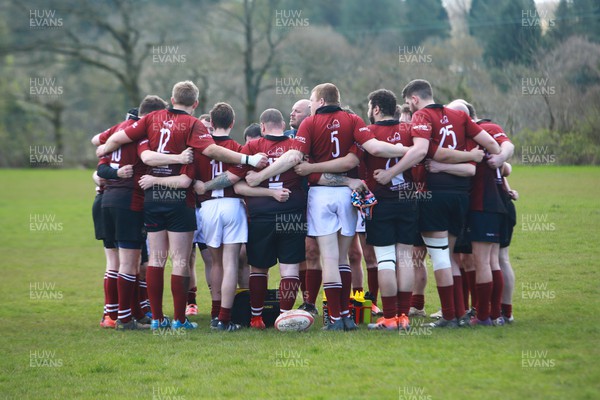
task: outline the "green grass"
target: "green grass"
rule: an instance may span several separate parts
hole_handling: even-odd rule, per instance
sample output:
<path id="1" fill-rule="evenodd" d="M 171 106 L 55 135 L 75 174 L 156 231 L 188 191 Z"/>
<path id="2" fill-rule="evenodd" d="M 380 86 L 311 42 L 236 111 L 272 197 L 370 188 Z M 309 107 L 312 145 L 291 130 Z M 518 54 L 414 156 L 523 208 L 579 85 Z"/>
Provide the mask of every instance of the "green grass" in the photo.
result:
<path id="1" fill-rule="evenodd" d="M 345 334 L 322 332 L 316 327 L 306 334 L 283 334 L 270 330 L 263 332 L 244 331 L 231 334 L 211 333 L 208 328 L 208 294 L 202 277 L 198 286 L 201 314 L 197 319 L 202 329 L 179 336 L 155 336 L 148 332 L 121 333 L 98 328 L 103 298 L 102 283 L 104 260 L 101 244 L 93 239 L 91 209 L 94 193 L 89 170 L 0 170 L 0 258 L 0 398 L 170 398 L 189 399 L 236 398 L 387 399 L 410 398 L 415 392 L 428 399 L 469 398 L 488 399 L 503 398 L 594 399 L 600 392 L 598 358 L 600 354 L 599 299 L 600 217 L 600 168 L 574 167 L 516 167 L 510 182 L 522 197 L 517 203 L 519 217 L 511 253 L 517 280 L 514 300 L 515 324 L 502 328 L 463 329 L 408 336 L 363 330 Z M 54 284 L 62 299 L 30 299 L 30 283 Z M 36 214 L 54 216 L 54 231 L 31 231 L 30 218 Z M 532 362 L 551 367 L 522 368 L 523 354 L 537 354 L 547 352 Z M 535 299 L 521 284 L 548 286 L 532 295 L 553 294 L 553 299 Z M 427 311 L 434 312 L 439 304 L 432 284 L 427 291 Z M 524 228 L 522 217 L 547 220 L 534 231 Z M 165 292 L 165 310 L 171 309 L 169 288 Z M 48 365 L 35 367 L 36 362 Z"/>

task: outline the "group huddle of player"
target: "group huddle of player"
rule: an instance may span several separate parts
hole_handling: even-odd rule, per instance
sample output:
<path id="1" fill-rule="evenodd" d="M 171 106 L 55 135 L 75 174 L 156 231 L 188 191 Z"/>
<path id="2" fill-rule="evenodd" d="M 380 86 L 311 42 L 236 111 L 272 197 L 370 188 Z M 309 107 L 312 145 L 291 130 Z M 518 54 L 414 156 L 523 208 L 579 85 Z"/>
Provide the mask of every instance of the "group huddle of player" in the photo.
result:
<path id="1" fill-rule="evenodd" d="M 316 300 L 322 285 L 327 301 L 328 316 L 323 329 L 341 331 L 358 329 L 349 309 L 351 290 L 362 290 L 362 259 L 364 254 L 374 314 L 384 314 L 368 329 L 410 329 L 410 318 L 424 316 L 424 292 L 427 276 L 424 259 L 429 253 L 441 304 L 439 319 L 429 325 L 435 328 L 512 323 L 512 292 L 515 278 L 507 254 L 516 218 L 512 201 L 518 197 L 506 180 L 514 147 L 500 126 L 476 117 L 474 108 L 464 100 L 455 100 L 446 106 L 434 103 L 431 84 L 420 79 L 409 82 L 402 91 L 402 106 L 392 91 L 380 88 L 367 96 L 369 125 L 350 110 L 341 108 L 339 89 L 329 82 L 314 87 L 309 98 L 296 101 L 290 114 L 290 131 L 280 110 L 269 108 L 260 115 L 260 122 L 246 128 L 243 147 L 229 136 L 236 119 L 230 104 L 220 102 L 198 119 L 192 115 L 198 106 L 198 89 L 190 80 L 174 84 L 170 108 L 159 96 L 146 96 L 137 110 L 130 110 L 127 120 L 93 137 L 100 160 L 94 176 L 99 191 L 93 206 L 96 237 L 104 242 L 107 265 L 104 282 L 105 304 L 101 327 L 121 329 L 193 329 L 199 326 L 187 318 L 197 314 L 195 258 L 197 246 L 201 252 L 212 303 L 210 328 L 221 331 L 236 331 L 243 327 L 232 321 L 232 309 L 237 287 L 250 289 L 251 329 L 266 329 L 262 316 L 267 290 L 269 269 L 279 263 L 281 277 L 278 296 L 281 313 L 292 310 L 300 290 L 301 309 L 317 315 Z M 164 268 L 171 267 L 171 286 L 174 307 L 172 320 L 163 314 Z M 375 305 L 380 291 L 382 311 Z"/>

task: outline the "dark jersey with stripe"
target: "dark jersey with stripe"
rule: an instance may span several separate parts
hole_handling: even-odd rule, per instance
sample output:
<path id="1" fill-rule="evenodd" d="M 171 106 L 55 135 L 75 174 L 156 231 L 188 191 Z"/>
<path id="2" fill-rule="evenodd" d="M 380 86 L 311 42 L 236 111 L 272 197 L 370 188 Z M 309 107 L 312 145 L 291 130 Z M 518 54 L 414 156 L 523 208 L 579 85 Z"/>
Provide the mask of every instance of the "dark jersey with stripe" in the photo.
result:
<path id="1" fill-rule="evenodd" d="M 462 151 L 470 151 L 476 144 L 471 140 L 482 131 L 481 127 L 474 123 L 466 113 L 447 108 L 440 104 L 431 104 L 414 113 L 411 122 L 411 137 L 420 137 L 430 141 L 427 157 L 432 158 L 439 147 Z M 458 176 L 442 172 L 443 173 L 427 173 L 427 186 L 429 190 L 441 191 L 464 192 L 468 191 L 470 187 L 470 178 Z"/>
<path id="2" fill-rule="evenodd" d="M 293 168 L 260 183 L 260 187 L 275 189 L 287 188 L 291 191 L 289 199 L 282 204 L 271 197 L 246 197 L 246 201 L 248 212 L 250 219 L 274 219 L 280 213 L 302 210 L 306 209 L 306 194 L 302 186 L 302 182 L 303 178 L 294 172 Z M 251 141 L 242 147 L 241 153 L 251 155 L 259 153 L 263 153 L 267 154 L 269 165 L 273 163 L 286 152 L 291 149 L 295 148 L 296 144 L 293 139 L 286 136 L 265 135 L 264 137 Z M 229 171 L 238 176 L 243 177 L 252 167 L 240 164 L 229 169 Z"/>
<path id="3" fill-rule="evenodd" d="M 127 209 L 134 211 L 143 211 L 143 192 L 140 187 L 138 182 L 145 170 L 145 166 L 142 162 L 137 153 L 137 142 L 126 144 L 109 154 L 101 158 L 99 164 L 105 164 L 116 170 L 124 166 L 129 165 L 133 165 L 133 175 L 131 178 L 107 179 L 102 203 L 102 207 L 113 207 Z M 99 140 L 102 145 L 116 132 L 132 125 L 137 121 L 129 119 L 108 129 L 100 134 Z"/>
<path id="4" fill-rule="evenodd" d="M 400 157 L 388 158 L 376 157 L 365 152 L 364 157 L 364 162 L 366 169 L 366 181 L 368 186 L 377 198 L 398 198 L 400 191 L 412 190 L 412 181 L 411 170 L 409 169 L 396 176 L 387 185 L 380 185 L 373 176 L 375 170 L 381 169 L 385 170 L 389 169 L 399 162 Z M 401 123 L 397 120 L 386 120 L 377 122 L 368 127 L 374 135 L 376 139 L 387 142 L 394 145 L 400 143 L 404 146 L 413 146 L 413 141 L 410 132 L 410 124 L 406 123 Z"/>
<path id="5" fill-rule="evenodd" d="M 196 151 L 194 158 L 194 170 L 195 178 L 204 182 L 210 181 L 230 168 L 233 164 L 224 163 L 210 158 Z M 199 195 L 197 199 L 199 203 L 213 198 L 228 197 L 240 197 L 235 192 L 231 186 L 226 188 L 206 192 L 204 195 Z M 216 144 L 236 152 L 240 152 L 243 147 L 229 136 L 212 136 Z"/>
<path id="6" fill-rule="evenodd" d="M 486 157 L 476 167 L 476 173 L 472 180 L 472 187 L 470 197 L 470 209 L 474 211 L 481 211 L 497 213 L 505 213 L 506 211 L 501 195 L 502 187 L 502 177 L 499 169 L 493 169 L 488 166 L 486 162 Z M 510 140 L 499 125 L 493 123 L 489 120 L 481 120 L 476 123 L 494 138 L 499 145 Z"/>

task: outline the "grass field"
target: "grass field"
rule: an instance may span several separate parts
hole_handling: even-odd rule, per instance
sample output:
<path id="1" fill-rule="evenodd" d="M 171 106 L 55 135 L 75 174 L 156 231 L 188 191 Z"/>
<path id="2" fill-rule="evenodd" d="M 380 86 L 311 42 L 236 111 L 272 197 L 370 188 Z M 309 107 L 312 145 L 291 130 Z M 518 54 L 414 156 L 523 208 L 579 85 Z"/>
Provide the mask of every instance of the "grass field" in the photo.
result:
<path id="1" fill-rule="evenodd" d="M 501 399 L 600 399 L 600 322 L 600 270 L 600 167 L 516 167 L 510 182 L 522 198 L 516 203 L 519 217 L 511 253 L 517 281 L 514 299 L 515 322 L 512 326 L 428 332 L 424 330 L 410 336 L 363 330 L 351 333 L 321 332 L 316 325 L 309 333 L 283 334 L 270 330 L 263 332 L 244 331 L 228 334 L 212 333 L 208 327 L 208 295 L 203 278 L 198 286 L 201 315 L 196 318 L 202 328 L 179 335 L 153 335 L 149 332 L 116 332 L 98 328 L 103 302 L 102 285 L 104 262 L 101 244 L 93 239 L 91 209 L 94 193 L 90 170 L 0 170 L 0 271 L 0 397 L 17 399 L 116 398 L 165 399 L 289 399 Z M 432 284 L 427 288 L 427 312 L 436 311 L 439 303 Z M 172 314 L 168 287 L 165 291 L 165 309 Z"/>

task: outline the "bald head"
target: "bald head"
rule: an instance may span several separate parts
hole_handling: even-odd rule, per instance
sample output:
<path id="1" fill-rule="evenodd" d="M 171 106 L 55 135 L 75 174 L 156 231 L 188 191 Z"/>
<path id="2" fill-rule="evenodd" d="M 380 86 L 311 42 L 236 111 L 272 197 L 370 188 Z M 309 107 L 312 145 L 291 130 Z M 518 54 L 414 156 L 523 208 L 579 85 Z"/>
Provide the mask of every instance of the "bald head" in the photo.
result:
<path id="1" fill-rule="evenodd" d="M 459 102 L 465 105 L 468 111 L 467 113 L 472 119 L 476 120 L 477 118 L 476 112 L 473 106 L 465 100 L 463 99 L 457 99 L 452 102 Z"/>
<path id="2" fill-rule="evenodd" d="M 469 115 L 469 111 L 467 107 L 464 103 L 463 101 L 458 100 L 454 100 L 445 107 L 455 110 L 460 111 L 461 111 Z"/>
<path id="3" fill-rule="evenodd" d="M 310 100 L 306 99 L 303 99 L 298 101 L 293 105 L 292 110 L 290 114 L 290 127 L 297 130 L 303 120 L 310 115 Z"/>

